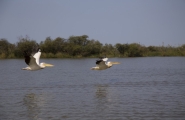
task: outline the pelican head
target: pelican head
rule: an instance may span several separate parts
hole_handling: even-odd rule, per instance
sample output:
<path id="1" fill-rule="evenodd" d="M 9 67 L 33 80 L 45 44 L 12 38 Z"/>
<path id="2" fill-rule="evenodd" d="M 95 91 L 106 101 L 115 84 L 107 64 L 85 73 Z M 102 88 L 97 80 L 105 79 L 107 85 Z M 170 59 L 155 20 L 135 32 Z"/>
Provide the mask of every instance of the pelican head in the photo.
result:
<path id="1" fill-rule="evenodd" d="M 120 62 L 113 62 L 109 61 L 111 62 L 107 62 L 107 66 L 110 68 L 112 65 L 116 64 L 120 64 Z"/>
<path id="2" fill-rule="evenodd" d="M 46 63 L 40 63 L 40 67 L 42 68 L 49 67 L 53 67 L 54 65 Z"/>

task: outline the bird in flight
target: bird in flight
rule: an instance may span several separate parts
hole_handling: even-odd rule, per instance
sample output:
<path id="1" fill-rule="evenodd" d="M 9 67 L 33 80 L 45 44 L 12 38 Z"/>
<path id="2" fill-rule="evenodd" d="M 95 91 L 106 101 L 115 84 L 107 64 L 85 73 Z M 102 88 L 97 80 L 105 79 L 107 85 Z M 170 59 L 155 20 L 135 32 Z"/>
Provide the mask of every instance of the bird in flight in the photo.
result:
<path id="1" fill-rule="evenodd" d="M 39 63 L 40 58 L 41 54 L 41 50 L 37 45 L 37 48 L 34 48 L 32 51 L 32 53 L 27 51 L 24 51 L 24 53 L 25 63 L 29 66 L 25 68 L 22 68 L 22 70 L 31 70 L 32 71 L 44 69 L 46 67 L 50 67 L 54 66 L 54 65 L 42 62 L 43 63 Z"/>
<path id="2" fill-rule="evenodd" d="M 104 57 L 100 58 L 100 59 L 96 61 L 96 66 L 91 68 L 91 70 L 103 70 L 107 69 L 111 67 L 115 64 L 121 64 L 118 62 L 114 62 L 108 61 L 107 63 L 108 58 L 107 57 Z"/>

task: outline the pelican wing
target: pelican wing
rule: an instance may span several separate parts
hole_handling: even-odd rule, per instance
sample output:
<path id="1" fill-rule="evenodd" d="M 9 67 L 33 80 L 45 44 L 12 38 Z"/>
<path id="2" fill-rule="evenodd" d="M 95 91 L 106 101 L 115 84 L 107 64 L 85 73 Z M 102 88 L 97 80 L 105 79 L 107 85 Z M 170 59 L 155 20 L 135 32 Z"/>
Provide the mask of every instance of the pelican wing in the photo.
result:
<path id="1" fill-rule="evenodd" d="M 102 60 L 106 62 L 108 59 L 109 58 L 103 58 Z"/>
<path id="2" fill-rule="evenodd" d="M 106 57 L 99 57 L 99 59 L 105 61 L 105 62 L 109 59 Z"/>
<path id="3" fill-rule="evenodd" d="M 33 45 L 32 51 L 32 55 L 36 60 L 36 62 L 39 66 L 39 62 L 41 54 L 41 49 L 40 49 L 38 44 L 37 43 L 34 47 Z"/>
<path id="4" fill-rule="evenodd" d="M 41 57 L 41 51 L 39 47 L 37 51 L 33 56 L 36 60 L 37 65 L 39 65 L 40 55 Z"/>
<path id="5" fill-rule="evenodd" d="M 31 70 L 37 70 L 42 68 L 36 63 L 36 59 L 31 55 L 29 55 L 26 51 L 24 55 L 25 59 L 25 63 L 29 66 Z"/>
<path id="6" fill-rule="evenodd" d="M 97 60 L 96 63 L 96 67 L 99 67 L 99 69 L 107 69 L 107 65 L 106 65 L 104 60 Z"/>
<path id="7" fill-rule="evenodd" d="M 36 63 L 36 59 L 32 56 L 30 56 L 30 61 L 29 65 L 32 71 L 33 70 L 37 70 L 42 68 Z"/>

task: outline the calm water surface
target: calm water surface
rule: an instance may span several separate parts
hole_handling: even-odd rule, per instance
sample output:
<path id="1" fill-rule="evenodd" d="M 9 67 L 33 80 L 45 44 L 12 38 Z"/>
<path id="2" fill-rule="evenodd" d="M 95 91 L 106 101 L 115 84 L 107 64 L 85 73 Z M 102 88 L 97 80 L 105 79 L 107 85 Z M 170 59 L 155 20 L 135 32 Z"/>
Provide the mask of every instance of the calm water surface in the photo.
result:
<path id="1" fill-rule="evenodd" d="M 36 71 L 25 71 L 20 69 L 27 66 L 26 65 L 23 59 L 4 60 L 0 60 L 0 120 L 185 120 L 185 57 L 147 57 L 145 58 L 111 58 L 108 60 L 121 62 L 121 65 L 116 65 L 109 69 L 102 71 L 93 71 L 89 69 L 95 65 L 95 59 L 42 59 L 42 61 L 56 65 L 54 67 Z"/>

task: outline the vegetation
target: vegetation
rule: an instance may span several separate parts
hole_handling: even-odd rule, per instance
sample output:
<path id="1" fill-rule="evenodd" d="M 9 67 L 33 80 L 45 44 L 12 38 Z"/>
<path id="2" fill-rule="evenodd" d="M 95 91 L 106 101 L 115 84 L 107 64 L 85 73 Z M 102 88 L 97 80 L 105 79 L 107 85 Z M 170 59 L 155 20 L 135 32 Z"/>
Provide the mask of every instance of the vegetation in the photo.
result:
<path id="1" fill-rule="evenodd" d="M 185 56 L 185 44 L 181 46 L 176 47 L 168 46 L 148 46 L 148 47 L 141 45 L 137 43 L 128 44 L 124 44 L 118 43 L 114 45 L 110 44 L 104 44 L 104 45 L 97 40 L 91 39 L 93 40 L 89 40 L 87 35 L 84 35 L 80 36 L 71 36 L 67 39 L 66 39 L 59 37 L 53 39 L 48 36 L 45 40 L 38 43 L 34 40 L 31 40 L 28 36 L 24 37 L 26 38 L 20 37 L 18 42 L 14 44 L 9 43 L 8 40 L 4 39 L 0 39 L 0 58 L 23 58 L 23 51 L 31 49 L 35 44 L 39 44 L 40 47 L 42 51 L 42 58 L 71 58 L 92 57 L 97 57 L 101 56 L 114 57 L 135 57 L 156 56 Z"/>

